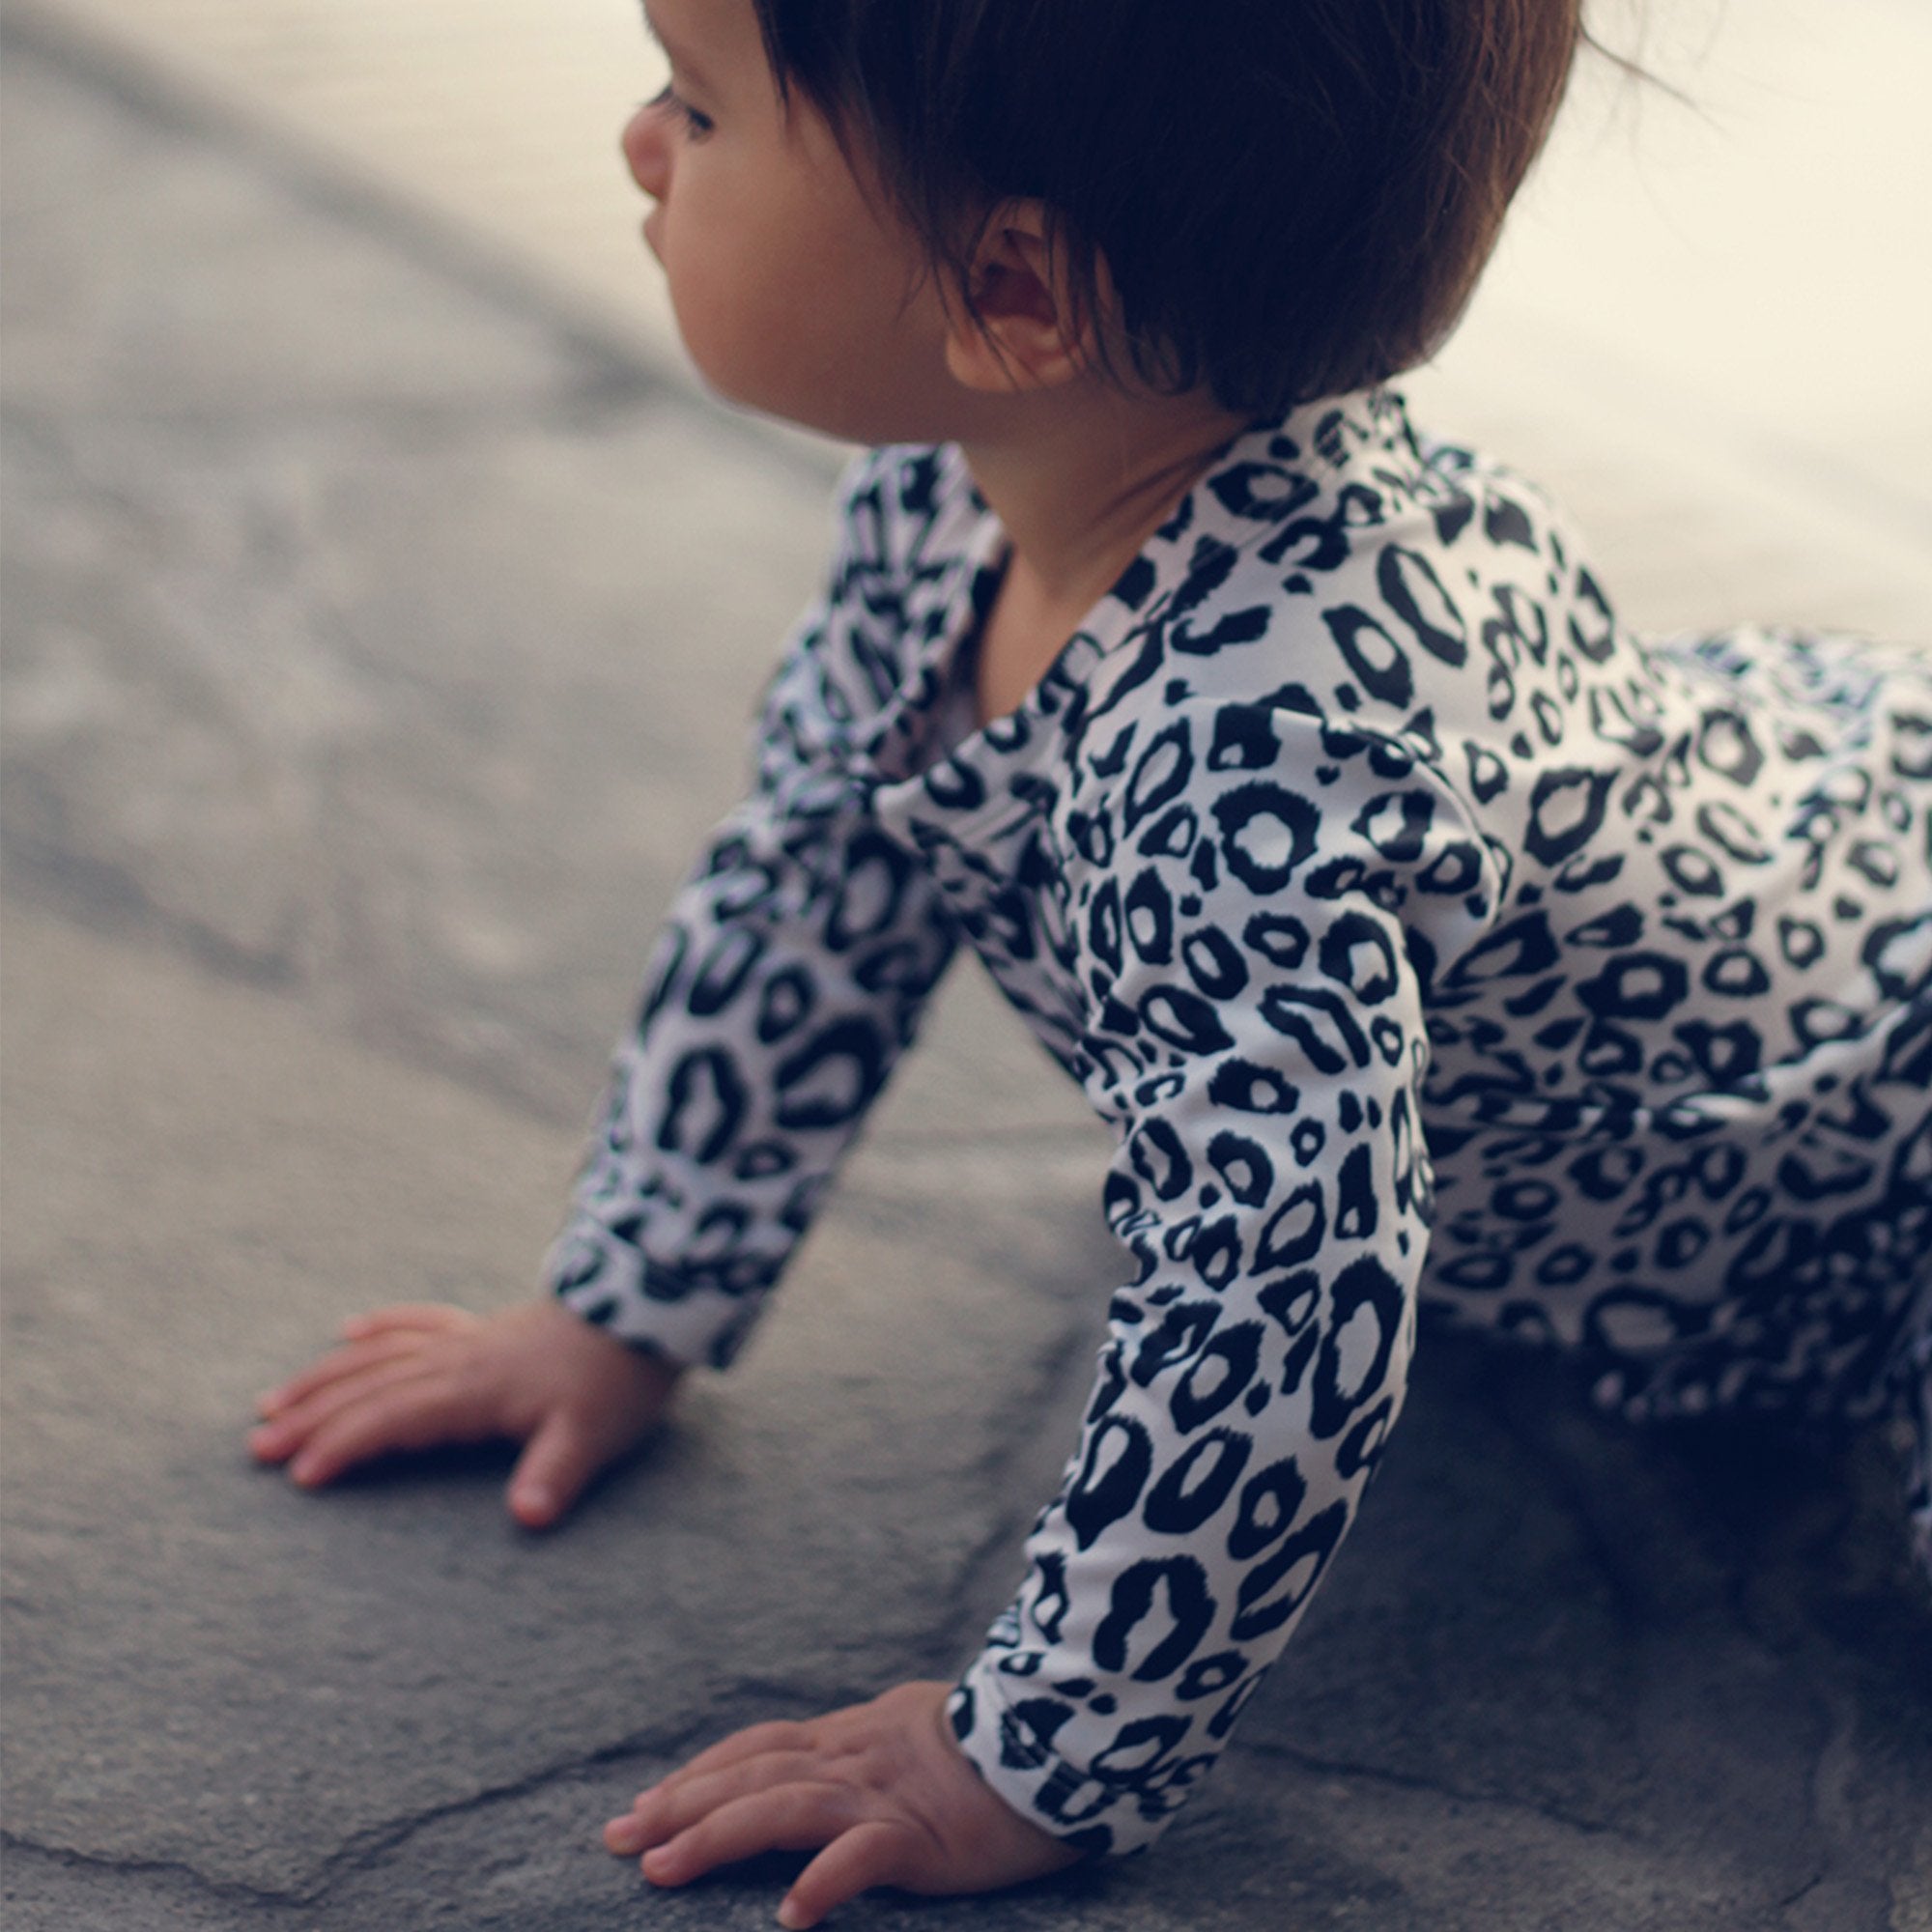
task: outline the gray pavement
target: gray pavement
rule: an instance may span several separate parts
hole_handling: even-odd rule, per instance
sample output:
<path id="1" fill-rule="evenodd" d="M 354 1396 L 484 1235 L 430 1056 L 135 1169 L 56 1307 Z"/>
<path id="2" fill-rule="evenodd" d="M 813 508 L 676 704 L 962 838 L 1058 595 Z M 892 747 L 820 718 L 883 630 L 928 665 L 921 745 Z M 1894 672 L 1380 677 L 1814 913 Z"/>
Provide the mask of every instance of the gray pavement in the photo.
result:
<path id="1" fill-rule="evenodd" d="M 1015 1577 L 1019 1540 L 1071 1436 L 1114 1257 L 1094 1209 L 1099 1132 L 979 980 L 962 973 L 741 1371 L 696 1389 L 673 1430 L 551 1538 L 521 1536 L 500 1513 L 501 1456 L 450 1457 L 302 1498 L 242 1453 L 249 1401 L 361 1305 L 404 1294 L 501 1303 L 526 1292 L 654 920 L 693 842 L 738 783 L 741 718 L 819 558 L 828 461 L 730 419 L 441 232 L 71 44 L 37 14 L 4 37 L 4 660 L 0 1197 L 5 1235 L 5 1924 L 11 1930 L 748 1927 L 771 1922 L 782 1862 L 659 1895 L 596 1847 L 597 1824 L 683 1751 L 756 1716 L 796 1714 L 960 1662 Z M 1356 1538 L 1216 1778 L 1153 1857 L 983 1902 L 864 1901 L 843 1921 L 862 1927 L 1879 1932 L 1932 1929 L 1932 1606 L 1905 1568 L 1881 1444 L 1837 1451 L 1755 1431 L 1628 1434 L 1591 1415 L 1555 1366 L 1462 1346 L 1433 1348 Z M 1611 467 L 1596 512 L 1627 551 L 1666 536 Z M 1925 567 L 1904 548 L 1861 571 L 1902 610 Z M 1640 594 L 1709 581 L 1677 533 Z"/>

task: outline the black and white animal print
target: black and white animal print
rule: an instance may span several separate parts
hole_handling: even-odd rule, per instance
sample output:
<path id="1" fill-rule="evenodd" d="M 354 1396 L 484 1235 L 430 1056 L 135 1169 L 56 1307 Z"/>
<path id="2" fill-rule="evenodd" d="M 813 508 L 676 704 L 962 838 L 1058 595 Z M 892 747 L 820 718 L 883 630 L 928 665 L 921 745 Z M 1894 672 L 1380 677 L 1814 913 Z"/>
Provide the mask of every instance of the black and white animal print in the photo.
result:
<path id="1" fill-rule="evenodd" d="M 1145 1845 L 1203 1777 L 1334 1556 L 1399 1413 L 1419 1307 L 1586 1351 L 1605 1401 L 1650 1415 L 1728 1406 L 1866 1415 L 1906 1400 L 1932 1342 L 1932 681 L 1922 666 L 1841 641 L 1754 631 L 1666 646 L 1629 636 L 1568 529 L 1525 485 L 1461 450 L 1418 443 L 1394 397 L 1379 391 L 1310 408 L 1235 442 L 1192 490 L 1016 714 L 973 729 L 970 651 L 1005 561 L 1004 538 L 953 450 L 885 450 L 856 469 L 830 590 L 794 638 L 763 717 L 759 781 L 678 899 L 552 1271 L 557 1292 L 585 1318 L 682 1360 L 729 1359 L 963 936 L 1119 1136 L 1104 1207 L 1130 1258 L 1075 1454 L 1028 1544 L 1029 1575 L 952 1700 L 961 1746 L 1016 1808 L 1087 1847 Z"/>

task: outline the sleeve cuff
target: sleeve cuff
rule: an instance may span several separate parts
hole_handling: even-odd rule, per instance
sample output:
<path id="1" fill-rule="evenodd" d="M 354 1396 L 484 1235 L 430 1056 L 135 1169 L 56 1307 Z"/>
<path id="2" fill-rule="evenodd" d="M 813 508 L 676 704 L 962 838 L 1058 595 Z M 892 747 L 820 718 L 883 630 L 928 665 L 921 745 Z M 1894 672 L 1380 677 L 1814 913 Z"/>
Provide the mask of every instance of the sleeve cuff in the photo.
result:
<path id="1" fill-rule="evenodd" d="M 681 1368 L 703 1364 L 723 1369 L 733 1359 L 755 1319 L 761 1298 L 732 1295 L 685 1281 L 674 1272 L 652 1264 L 638 1248 L 596 1222 L 580 1220 L 565 1228 L 552 1248 L 543 1271 L 553 1293 L 581 1318 L 632 1346 L 646 1350 Z"/>
<path id="2" fill-rule="evenodd" d="M 1006 1653 L 992 1647 L 968 1668 L 948 1703 L 954 1739 L 992 1791 L 1026 1820 L 1086 1854 L 1119 1856 L 1142 1852 L 1156 1842 L 1213 1759 L 1166 1760 L 1159 1739 L 1138 1737 L 1135 1723 L 1122 1729 L 1102 1757 L 1085 1769 L 1054 1749 L 1055 1736 L 1074 1711 L 1066 1700 L 1030 1679 L 1007 1676 L 999 1667 Z"/>

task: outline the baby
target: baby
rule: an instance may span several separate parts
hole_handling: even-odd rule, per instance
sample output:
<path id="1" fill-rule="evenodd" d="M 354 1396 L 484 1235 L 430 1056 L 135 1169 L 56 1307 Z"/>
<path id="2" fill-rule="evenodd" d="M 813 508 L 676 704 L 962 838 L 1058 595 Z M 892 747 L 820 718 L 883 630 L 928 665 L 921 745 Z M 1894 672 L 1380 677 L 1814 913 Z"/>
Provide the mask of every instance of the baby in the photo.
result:
<path id="1" fill-rule="evenodd" d="M 1605 1403 L 1645 1417 L 1726 1409 L 1904 1422 L 1920 1549 L 1932 1536 L 1932 678 L 1907 655 L 1763 630 L 1661 645 L 1623 629 L 1576 535 L 1530 487 L 1466 451 L 1421 439 L 1383 382 L 1429 355 L 1458 316 L 1555 109 L 1581 37 L 1576 0 L 648 0 L 673 76 L 623 137 L 687 347 L 709 383 L 744 404 L 877 449 L 847 477 L 839 551 L 768 693 L 755 781 L 676 900 L 540 1302 L 485 1319 L 432 1305 L 384 1309 L 265 1403 L 254 1452 L 314 1486 L 379 1453 L 500 1435 L 522 1440 L 509 1507 L 541 1527 L 658 1424 L 687 1365 L 730 1360 L 962 939 L 1117 1135 L 1103 1204 L 1128 1259 L 1067 1475 L 1036 1522 L 1017 1597 L 956 1684 L 902 1684 L 867 1705 L 731 1736 L 638 1799 L 605 1836 L 665 1886 L 773 1847 L 813 1852 L 779 1915 L 800 1928 L 867 1887 L 984 1890 L 1150 1843 L 1202 1780 L 1334 1556 L 1399 1414 L 1419 1308 L 1579 1351 Z"/>

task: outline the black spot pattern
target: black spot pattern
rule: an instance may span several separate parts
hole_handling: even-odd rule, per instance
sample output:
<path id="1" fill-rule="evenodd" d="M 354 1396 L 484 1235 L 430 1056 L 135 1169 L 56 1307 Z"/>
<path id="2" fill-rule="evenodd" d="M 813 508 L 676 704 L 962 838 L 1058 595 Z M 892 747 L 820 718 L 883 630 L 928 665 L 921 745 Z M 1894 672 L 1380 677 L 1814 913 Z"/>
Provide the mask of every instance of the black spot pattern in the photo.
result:
<path id="1" fill-rule="evenodd" d="M 1873 1415 L 1891 1403 L 1923 1427 L 1932 1322 L 1932 683 L 1921 661 L 1847 641 L 1754 630 L 1664 647 L 1626 634 L 1572 535 L 1527 486 L 1462 450 L 1418 443 L 1394 397 L 1378 392 L 1313 407 L 1242 438 L 1179 507 L 1015 716 L 972 729 L 969 643 L 997 583 L 1004 540 L 952 450 L 885 450 L 856 468 L 829 594 L 794 637 L 763 715 L 759 781 L 677 901 L 552 1270 L 556 1291 L 587 1319 L 683 1359 L 730 1357 L 962 935 L 1119 1136 L 1104 1206 L 1129 1259 L 1078 1446 L 1029 1544 L 1030 1575 L 954 1696 L 954 1729 L 996 1790 L 1055 1831 L 1099 1850 L 1143 1846 L 1198 1784 L 1330 1562 L 1399 1414 L 1419 1310 L 1582 1350 L 1605 1401 L 1643 1415 L 1735 1407 Z M 1916 1520 L 1932 1528 L 1922 1437 Z"/>

